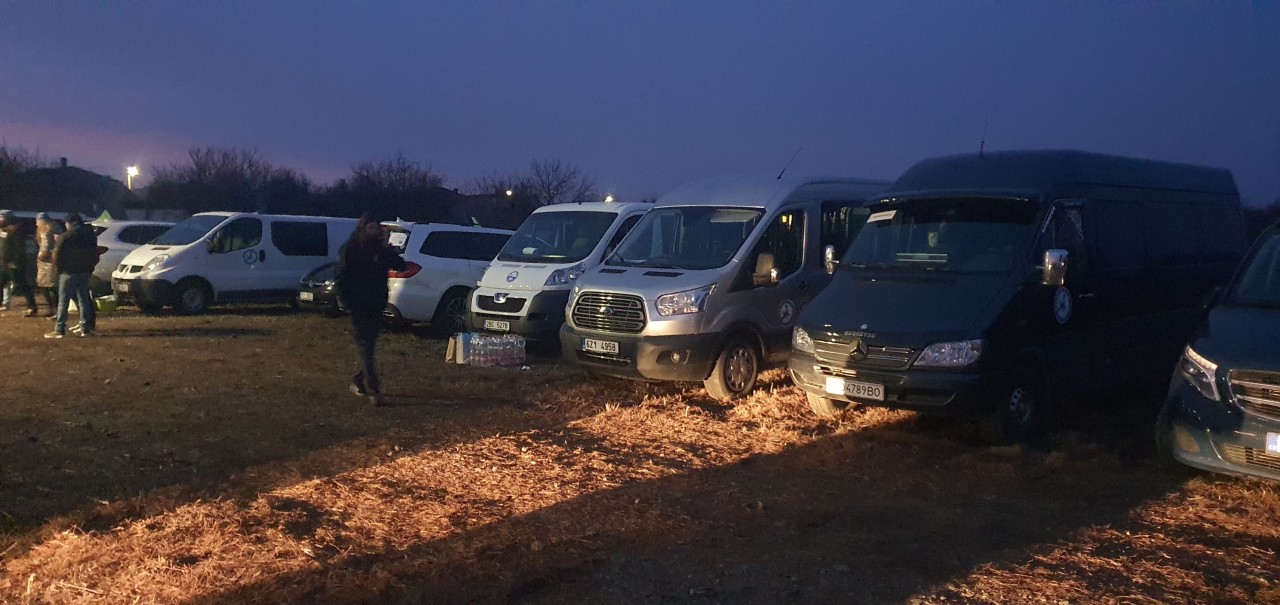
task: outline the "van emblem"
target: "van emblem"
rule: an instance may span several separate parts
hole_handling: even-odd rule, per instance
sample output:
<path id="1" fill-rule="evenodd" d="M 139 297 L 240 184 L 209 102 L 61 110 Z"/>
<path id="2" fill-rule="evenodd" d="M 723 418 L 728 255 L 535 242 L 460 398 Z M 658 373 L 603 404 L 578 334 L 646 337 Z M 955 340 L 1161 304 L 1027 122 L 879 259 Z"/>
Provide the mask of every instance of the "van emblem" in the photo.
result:
<path id="1" fill-rule="evenodd" d="M 780 302 L 778 309 L 778 319 L 783 326 L 789 326 L 794 319 L 795 309 L 794 303 L 791 300 L 787 299 Z"/>
<path id="2" fill-rule="evenodd" d="M 867 330 L 869 327 L 869 325 L 865 323 L 864 323 L 860 325 L 859 329 L 862 330 Z"/>
<path id="3" fill-rule="evenodd" d="M 1060 324 L 1065 324 L 1070 320 L 1072 312 L 1072 299 L 1069 290 L 1065 287 L 1059 287 L 1055 293 L 1053 308 L 1056 321 Z"/>
<path id="4" fill-rule="evenodd" d="M 511 271 L 506 277 L 506 281 L 509 283 L 513 282 L 517 279 L 518 275 L 518 271 Z"/>
<path id="5" fill-rule="evenodd" d="M 250 249 L 243 252 L 242 257 L 243 261 L 247 264 L 253 264 L 257 259 L 257 254 L 256 250 Z"/>
<path id="6" fill-rule="evenodd" d="M 610 315 L 610 316 L 614 315 L 614 309 L 608 306 L 601 306 L 598 312 L 604 315 Z"/>
<path id="7" fill-rule="evenodd" d="M 850 360 L 857 362 L 861 362 L 867 358 L 868 353 L 862 340 L 860 339 L 855 339 L 851 344 L 851 348 L 849 356 Z"/>
<path id="8" fill-rule="evenodd" d="M 495 303 L 500 304 L 505 303 L 509 295 L 508 293 L 499 292 L 494 295 L 493 299 Z"/>

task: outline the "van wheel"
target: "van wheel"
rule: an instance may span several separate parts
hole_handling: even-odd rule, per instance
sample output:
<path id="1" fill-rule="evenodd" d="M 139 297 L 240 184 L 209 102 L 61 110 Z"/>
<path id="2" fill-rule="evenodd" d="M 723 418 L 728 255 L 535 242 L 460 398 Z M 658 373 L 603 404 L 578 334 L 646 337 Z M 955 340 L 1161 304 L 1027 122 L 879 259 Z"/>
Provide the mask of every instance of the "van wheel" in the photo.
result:
<path id="1" fill-rule="evenodd" d="M 824 418 L 832 418 L 837 416 L 847 408 L 849 404 L 847 402 L 835 400 L 824 396 L 806 391 L 806 397 L 811 410 L 818 416 Z"/>
<path id="2" fill-rule="evenodd" d="M 1003 444 L 1021 444 L 1036 445 L 1041 444 L 1049 429 L 1051 409 L 1043 387 L 1043 382 L 1040 374 L 1033 366 L 1023 365 L 1015 369 L 1001 391 L 996 410 L 982 421 L 982 432 L 989 442 Z"/>
<path id="3" fill-rule="evenodd" d="M 725 346 L 720 353 L 709 377 L 703 382 L 708 394 L 714 399 L 724 403 L 745 397 L 754 389 L 760 364 L 756 349 L 743 339 L 733 339 Z"/>
<path id="4" fill-rule="evenodd" d="M 196 315 L 205 313 L 208 309 L 212 296 L 207 286 L 196 280 L 179 282 L 176 308 L 183 314 Z"/>
<path id="5" fill-rule="evenodd" d="M 468 291 L 449 291 L 439 304 L 431 322 L 432 329 L 440 336 L 445 336 L 468 331 L 466 318 Z"/>

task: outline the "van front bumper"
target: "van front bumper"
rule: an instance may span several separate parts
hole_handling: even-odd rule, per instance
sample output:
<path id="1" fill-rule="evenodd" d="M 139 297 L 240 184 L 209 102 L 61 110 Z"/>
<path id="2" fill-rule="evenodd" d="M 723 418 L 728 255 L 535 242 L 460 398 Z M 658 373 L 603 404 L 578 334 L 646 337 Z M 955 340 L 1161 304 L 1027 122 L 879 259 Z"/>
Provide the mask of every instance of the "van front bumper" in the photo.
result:
<path id="1" fill-rule="evenodd" d="M 469 311 L 469 324 L 473 330 L 487 332 L 506 332 L 520 334 L 530 339 L 555 339 L 565 321 L 565 310 L 570 294 L 569 290 L 539 292 L 532 297 L 521 314 L 507 314 L 475 309 L 475 303 Z M 509 326 L 508 330 L 490 329 L 485 327 L 485 320 L 507 322 Z"/>
<path id="2" fill-rule="evenodd" d="M 111 282 L 112 290 L 115 294 L 118 301 L 132 301 L 138 306 L 162 306 L 170 304 L 173 298 L 175 290 L 174 284 L 168 281 L 136 278 L 124 280 L 124 279 L 113 278 Z"/>
<path id="3" fill-rule="evenodd" d="M 960 416 L 985 415 L 994 410 L 999 388 L 1003 381 L 1002 377 L 991 373 L 908 370 L 852 369 L 831 368 L 811 355 L 794 351 L 789 355 L 788 366 L 793 382 L 807 392 L 839 401 Z M 826 379 L 829 375 L 856 381 L 884 385 L 885 401 L 854 399 L 826 392 Z"/>
<path id="4" fill-rule="evenodd" d="M 1280 480 L 1280 452 L 1266 452 L 1268 433 L 1280 436 L 1280 420 L 1264 418 L 1244 411 L 1235 405 L 1206 398 L 1179 377 L 1175 378 L 1166 401 L 1166 425 L 1157 429 L 1169 431 L 1168 440 L 1171 455 L 1181 463 L 1207 471 Z"/>
<path id="5" fill-rule="evenodd" d="M 565 359 L 595 373 L 623 378 L 658 381 L 704 381 L 710 374 L 717 354 L 718 334 L 655 336 L 644 336 L 614 333 L 578 332 L 566 324 L 559 331 L 561 350 Z M 585 339 L 617 343 L 618 354 L 593 353 L 584 350 Z"/>

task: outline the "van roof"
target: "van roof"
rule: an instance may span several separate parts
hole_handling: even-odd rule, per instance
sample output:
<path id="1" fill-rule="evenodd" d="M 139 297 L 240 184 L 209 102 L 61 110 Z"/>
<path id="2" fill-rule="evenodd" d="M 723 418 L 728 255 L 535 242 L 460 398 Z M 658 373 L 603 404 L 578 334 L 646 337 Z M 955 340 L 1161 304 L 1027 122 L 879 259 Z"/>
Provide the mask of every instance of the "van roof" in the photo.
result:
<path id="1" fill-rule="evenodd" d="M 945 190 L 950 191 L 1012 190 L 1041 191 L 1066 184 L 1091 184 L 1141 188 L 1192 191 L 1238 195 L 1232 172 L 1226 169 L 1069 150 L 1022 150 L 941 156 L 922 160 L 907 170 L 881 197 L 893 197 L 898 194 Z"/>
<path id="2" fill-rule="evenodd" d="M 565 203 L 555 204 L 539 207 L 533 213 L 552 212 L 585 212 L 589 211 L 623 213 L 636 208 L 651 208 L 653 204 L 641 202 L 581 202 L 579 203 Z"/>
<path id="3" fill-rule="evenodd" d="M 216 216 L 228 217 L 235 216 L 251 216 L 269 218 L 291 218 L 350 221 L 354 224 L 358 219 L 350 217 L 336 217 L 326 216 L 304 215 L 266 214 L 264 213 L 227 211 L 210 211 L 197 213 L 195 215 Z"/>
<path id="4" fill-rule="evenodd" d="M 812 185 L 854 185 L 864 189 L 867 196 L 877 195 L 890 184 L 886 181 L 845 177 L 780 177 L 772 174 L 739 174 L 718 176 L 692 182 L 679 186 L 662 195 L 656 202 L 655 206 L 684 205 L 718 205 L 759 207 L 763 208 L 782 203 L 792 193 L 802 187 Z"/>

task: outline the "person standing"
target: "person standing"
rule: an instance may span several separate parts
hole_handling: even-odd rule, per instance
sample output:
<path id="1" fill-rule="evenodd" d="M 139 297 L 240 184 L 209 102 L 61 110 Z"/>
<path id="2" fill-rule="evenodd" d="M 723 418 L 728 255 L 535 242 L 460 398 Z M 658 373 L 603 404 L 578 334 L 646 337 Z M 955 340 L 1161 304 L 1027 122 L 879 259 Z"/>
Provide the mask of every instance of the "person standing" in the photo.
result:
<path id="1" fill-rule="evenodd" d="M 389 270 L 403 271 L 406 263 L 389 244 L 382 226 L 367 213 L 360 218 L 351 237 L 339 252 L 337 271 L 338 294 L 351 316 L 355 342 L 358 350 L 358 358 L 350 389 L 355 395 L 367 397 L 374 406 L 382 406 L 380 380 L 376 370 L 374 356 L 378 335 L 383 321 L 382 316 L 388 300 L 387 274 Z"/>
<path id="2" fill-rule="evenodd" d="M 59 223 L 51 218 L 45 213 L 41 212 L 36 216 L 37 226 L 36 237 L 38 248 L 36 258 L 36 288 L 45 300 L 48 310 L 45 317 L 54 317 L 57 303 L 57 272 L 53 262 L 53 253 L 57 236 L 61 229 Z"/>
<path id="3" fill-rule="evenodd" d="M 74 296 L 77 302 L 79 317 L 79 335 L 83 337 L 94 336 L 96 331 L 96 317 L 94 303 L 89 290 L 89 279 L 98 258 L 96 235 L 91 227 L 86 226 L 78 213 L 69 213 L 64 220 L 67 230 L 58 240 L 53 251 L 53 262 L 58 275 L 58 307 L 54 331 L 44 334 L 45 338 L 63 338 L 66 330 L 67 317 L 70 297 Z"/>
<path id="4" fill-rule="evenodd" d="M 27 317 L 35 317 L 35 299 L 27 271 L 29 257 L 25 239 L 19 230 L 13 211 L 0 211 L 0 287 L 9 288 L 15 294 L 24 292 L 27 303 Z M 0 306 L 0 310 L 8 311 L 8 300 Z"/>

